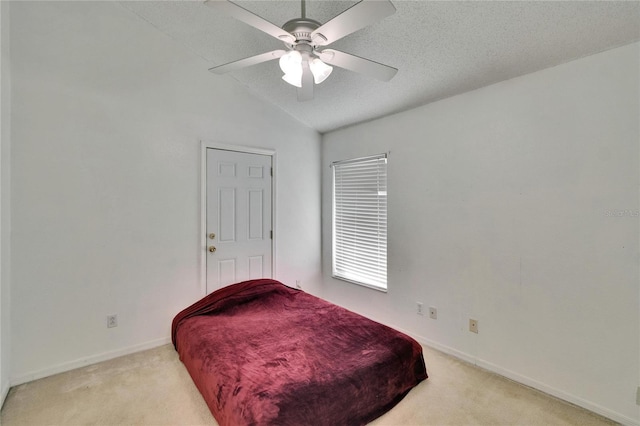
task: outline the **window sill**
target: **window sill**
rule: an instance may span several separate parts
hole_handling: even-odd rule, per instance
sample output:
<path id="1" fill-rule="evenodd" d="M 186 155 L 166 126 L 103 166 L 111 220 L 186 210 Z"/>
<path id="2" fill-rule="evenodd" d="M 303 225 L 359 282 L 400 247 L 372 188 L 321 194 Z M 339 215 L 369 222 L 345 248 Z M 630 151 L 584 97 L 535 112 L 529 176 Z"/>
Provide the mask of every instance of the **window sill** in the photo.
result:
<path id="1" fill-rule="evenodd" d="M 383 288 L 376 286 L 364 283 L 338 276 L 332 275 L 332 278 L 342 281 L 357 285 L 363 287 L 378 291 L 383 293 L 387 293 L 387 288 Z"/>

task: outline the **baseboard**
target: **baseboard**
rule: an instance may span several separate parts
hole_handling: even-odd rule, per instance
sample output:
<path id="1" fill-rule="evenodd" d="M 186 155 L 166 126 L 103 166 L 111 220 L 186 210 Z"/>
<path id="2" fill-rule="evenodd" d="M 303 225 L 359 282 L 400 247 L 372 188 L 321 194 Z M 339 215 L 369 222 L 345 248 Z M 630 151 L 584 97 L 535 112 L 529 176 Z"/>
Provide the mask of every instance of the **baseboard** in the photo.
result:
<path id="1" fill-rule="evenodd" d="M 171 341 L 169 337 L 158 339 L 135 345 L 112 351 L 105 352 L 87 357 L 76 359 L 76 360 L 60 364 L 44 369 L 17 376 L 10 379 L 10 386 L 15 386 L 35 380 L 75 369 L 100 362 L 106 361 L 111 359 L 130 354 L 150 349 L 170 343 Z"/>
<path id="2" fill-rule="evenodd" d="M 499 366 L 445 345 L 443 345 L 419 335 L 409 332 L 398 327 L 392 326 L 394 328 L 410 336 L 422 344 L 482 368 L 514 381 L 530 387 L 605 417 L 626 426 L 640 426 L 640 420 L 636 420 L 589 401 L 566 392 L 547 385 L 541 382 L 520 374 L 503 368 Z"/>
<path id="3" fill-rule="evenodd" d="M 552 387 L 540 382 L 501 367 L 481 359 L 476 359 L 476 365 L 482 368 L 490 371 L 512 380 L 533 388 L 593 412 L 601 415 L 624 425 L 629 426 L 639 426 L 640 422 L 616 412 L 589 401 L 566 392 Z"/>
<path id="4" fill-rule="evenodd" d="M 7 379 L 2 385 L 0 389 L 0 409 L 2 408 L 7 396 L 10 389 L 10 383 Z"/>

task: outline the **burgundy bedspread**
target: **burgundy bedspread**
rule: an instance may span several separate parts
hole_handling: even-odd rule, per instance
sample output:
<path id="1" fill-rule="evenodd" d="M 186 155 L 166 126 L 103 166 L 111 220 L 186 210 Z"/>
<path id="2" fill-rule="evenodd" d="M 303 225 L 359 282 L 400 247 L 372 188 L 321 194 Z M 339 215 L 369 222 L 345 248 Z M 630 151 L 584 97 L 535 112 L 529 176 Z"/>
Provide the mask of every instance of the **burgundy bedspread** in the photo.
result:
<path id="1" fill-rule="evenodd" d="M 420 344 L 404 334 L 301 291 L 290 288 L 276 281 L 263 279 L 234 284 L 212 293 L 178 314 L 173 321 L 172 338 L 180 357 L 220 426 L 261 425 L 363 425 L 392 408 L 415 386 L 427 377 Z"/>

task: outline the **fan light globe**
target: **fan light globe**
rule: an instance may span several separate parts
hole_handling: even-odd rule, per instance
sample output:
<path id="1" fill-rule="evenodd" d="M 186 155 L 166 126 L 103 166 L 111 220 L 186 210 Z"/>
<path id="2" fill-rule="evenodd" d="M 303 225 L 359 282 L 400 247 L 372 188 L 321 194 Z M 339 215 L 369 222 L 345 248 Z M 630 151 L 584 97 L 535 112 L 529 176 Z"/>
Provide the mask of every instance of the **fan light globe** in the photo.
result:
<path id="1" fill-rule="evenodd" d="M 293 72 L 286 74 L 282 77 L 283 80 L 292 85 L 296 87 L 301 88 L 302 86 L 302 69 L 300 69 L 300 72 Z"/>
<path id="2" fill-rule="evenodd" d="M 283 55 L 279 60 L 279 64 L 282 71 L 286 74 L 302 74 L 302 55 L 298 51 L 292 50 Z"/>
<path id="3" fill-rule="evenodd" d="M 293 50 L 288 52 L 280 58 L 279 63 L 281 70 L 286 74 L 281 78 L 288 83 L 299 88 L 302 86 L 302 55 L 297 51 Z"/>
<path id="4" fill-rule="evenodd" d="M 315 84 L 319 84 L 326 80 L 326 79 L 331 73 L 334 68 L 330 66 L 321 61 L 319 58 L 315 58 L 309 62 L 309 66 L 312 73 L 314 77 Z"/>

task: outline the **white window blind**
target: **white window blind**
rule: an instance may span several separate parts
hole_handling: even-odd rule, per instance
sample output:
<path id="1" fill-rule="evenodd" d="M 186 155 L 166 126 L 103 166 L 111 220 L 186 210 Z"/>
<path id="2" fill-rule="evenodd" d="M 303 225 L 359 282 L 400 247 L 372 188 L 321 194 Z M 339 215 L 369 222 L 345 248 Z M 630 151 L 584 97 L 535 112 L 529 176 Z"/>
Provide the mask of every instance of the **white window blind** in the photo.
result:
<path id="1" fill-rule="evenodd" d="M 387 158 L 386 153 L 376 156 L 343 161 L 333 163 L 334 190 L 333 215 L 333 276 L 377 289 L 386 290 L 387 286 Z"/>

